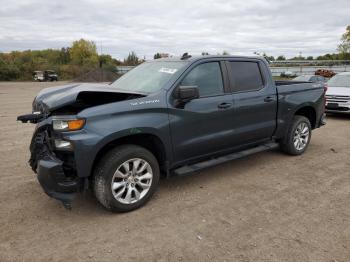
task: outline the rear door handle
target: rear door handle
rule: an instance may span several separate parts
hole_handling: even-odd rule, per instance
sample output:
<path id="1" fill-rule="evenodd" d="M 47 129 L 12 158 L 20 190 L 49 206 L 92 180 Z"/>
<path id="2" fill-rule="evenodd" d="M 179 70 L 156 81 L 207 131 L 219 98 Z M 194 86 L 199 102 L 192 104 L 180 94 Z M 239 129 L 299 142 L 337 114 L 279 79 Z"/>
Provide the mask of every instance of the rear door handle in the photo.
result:
<path id="1" fill-rule="evenodd" d="M 274 98 L 271 96 L 269 96 L 265 98 L 264 101 L 265 102 L 270 102 L 274 101 Z"/>
<path id="2" fill-rule="evenodd" d="M 232 106 L 232 103 L 229 103 L 225 102 L 220 104 L 219 103 L 218 108 L 223 109 L 224 109 L 228 108 Z"/>

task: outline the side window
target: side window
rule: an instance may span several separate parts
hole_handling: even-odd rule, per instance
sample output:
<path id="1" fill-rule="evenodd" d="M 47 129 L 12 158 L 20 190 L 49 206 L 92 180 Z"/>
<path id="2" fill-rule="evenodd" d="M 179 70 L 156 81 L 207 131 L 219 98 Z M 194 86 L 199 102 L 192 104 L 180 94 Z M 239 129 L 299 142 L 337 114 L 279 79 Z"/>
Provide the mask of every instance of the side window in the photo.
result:
<path id="1" fill-rule="evenodd" d="M 310 79 L 311 82 L 315 82 L 319 81 L 318 77 L 314 76 L 313 75 Z"/>
<path id="2" fill-rule="evenodd" d="M 233 62 L 229 62 L 230 66 L 230 74 L 232 81 L 234 82 L 230 84 L 233 85 L 233 92 L 246 91 L 250 91 L 254 90 L 261 89 L 264 85 L 259 66 L 257 62 L 251 62 L 235 61 Z"/>
<path id="3" fill-rule="evenodd" d="M 197 66 L 182 80 L 181 85 L 184 86 L 198 86 L 200 96 L 210 96 L 214 95 L 223 94 L 224 92 L 223 84 L 222 75 L 219 62 L 209 62 L 207 63 L 201 64 Z"/>

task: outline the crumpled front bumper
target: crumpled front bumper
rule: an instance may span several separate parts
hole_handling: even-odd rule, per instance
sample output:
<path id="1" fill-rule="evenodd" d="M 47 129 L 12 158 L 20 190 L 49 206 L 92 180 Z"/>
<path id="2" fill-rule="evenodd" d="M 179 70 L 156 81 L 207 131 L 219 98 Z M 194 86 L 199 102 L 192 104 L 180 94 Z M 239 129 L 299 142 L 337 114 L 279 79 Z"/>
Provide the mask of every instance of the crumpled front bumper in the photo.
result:
<path id="1" fill-rule="evenodd" d="M 39 182 L 46 194 L 55 199 L 62 201 L 64 204 L 69 203 L 73 200 L 75 194 L 74 193 L 78 192 L 81 187 L 81 183 L 77 180 L 67 180 L 67 179 L 64 173 L 62 165 L 62 161 L 55 159 L 51 159 L 49 160 L 39 160 L 37 167 L 37 177 Z"/>
<path id="2" fill-rule="evenodd" d="M 75 195 L 75 193 L 81 191 L 83 183 L 82 179 L 68 172 L 64 162 L 56 156 L 52 148 L 47 128 L 45 126 L 37 129 L 34 134 L 30 147 L 31 155 L 29 162 L 32 168 L 37 174 L 37 178 L 39 182 L 46 194 L 53 198 L 63 202 L 63 204 L 68 208 Z"/>

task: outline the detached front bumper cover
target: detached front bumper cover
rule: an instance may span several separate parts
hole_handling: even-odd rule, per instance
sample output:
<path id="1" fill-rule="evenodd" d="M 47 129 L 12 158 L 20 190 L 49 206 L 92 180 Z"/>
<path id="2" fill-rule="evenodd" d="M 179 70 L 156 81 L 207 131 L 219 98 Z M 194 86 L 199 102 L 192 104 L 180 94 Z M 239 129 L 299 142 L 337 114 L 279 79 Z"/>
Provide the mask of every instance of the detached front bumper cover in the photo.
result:
<path id="1" fill-rule="evenodd" d="M 75 180 L 70 181 L 66 179 L 63 169 L 62 165 L 62 161 L 55 159 L 49 160 L 39 160 L 37 168 L 37 177 L 45 193 L 51 197 L 60 201 L 67 207 L 69 207 L 73 199 L 74 199 L 75 193 L 79 191 L 80 185 L 79 181 Z"/>
<path id="2" fill-rule="evenodd" d="M 62 202 L 66 208 L 70 208 L 71 204 L 76 192 L 80 191 L 82 183 L 78 177 L 68 176 L 65 174 L 64 163 L 56 157 L 51 148 L 47 127 L 42 127 L 37 129 L 34 135 L 30 146 L 31 156 L 29 162 L 32 168 L 36 173 L 40 184 L 47 195 Z"/>

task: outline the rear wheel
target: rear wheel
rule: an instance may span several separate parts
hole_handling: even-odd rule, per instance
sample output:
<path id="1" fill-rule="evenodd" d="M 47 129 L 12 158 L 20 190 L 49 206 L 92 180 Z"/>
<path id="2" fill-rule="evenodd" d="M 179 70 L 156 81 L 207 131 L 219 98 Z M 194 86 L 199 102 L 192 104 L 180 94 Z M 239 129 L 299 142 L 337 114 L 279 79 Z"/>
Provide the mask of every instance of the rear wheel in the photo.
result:
<path id="1" fill-rule="evenodd" d="M 296 116 L 293 118 L 293 122 L 290 127 L 285 138 L 283 140 L 280 145 L 281 145 L 282 152 L 283 151 L 291 155 L 299 155 L 305 152 L 310 142 L 311 138 L 311 126 L 310 122 L 307 117 L 301 116 Z"/>
<path id="2" fill-rule="evenodd" d="M 106 208 L 112 211 L 121 212 L 127 212 L 138 208 L 142 206 L 151 198 L 157 187 L 159 179 L 159 166 L 157 161 L 153 154 L 144 148 L 134 145 L 124 145 L 114 149 L 108 153 L 102 158 L 94 172 L 94 189 L 95 195 L 99 202 Z"/>

